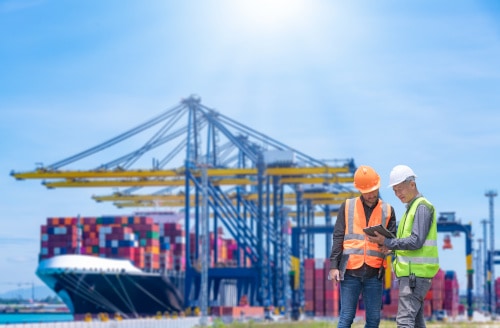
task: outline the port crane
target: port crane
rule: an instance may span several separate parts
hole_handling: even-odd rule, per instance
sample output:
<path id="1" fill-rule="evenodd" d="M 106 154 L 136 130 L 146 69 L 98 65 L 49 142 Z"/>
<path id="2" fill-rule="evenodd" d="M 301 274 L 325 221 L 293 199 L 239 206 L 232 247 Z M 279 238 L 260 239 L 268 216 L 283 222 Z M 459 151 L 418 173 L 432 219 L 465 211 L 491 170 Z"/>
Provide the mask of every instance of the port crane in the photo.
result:
<path id="1" fill-rule="evenodd" d="M 5 282 L 1 284 L 13 285 L 18 286 L 16 287 L 20 288 L 23 286 L 29 286 L 31 289 L 32 299 L 34 302 L 35 298 L 35 291 L 34 282 Z"/>
<path id="2" fill-rule="evenodd" d="M 200 288 L 201 274 L 196 266 L 200 258 L 199 241 L 205 203 L 209 210 L 211 230 L 216 231 L 219 226 L 224 226 L 235 239 L 238 245 L 236 267 L 208 267 L 209 288 L 216 299 L 220 282 L 226 278 L 238 281 L 238 297 L 249 294 L 250 305 L 273 306 L 287 306 L 290 294 L 288 275 L 290 264 L 290 238 L 283 230 L 289 220 L 293 220 L 296 226 L 311 226 L 321 218 L 325 224 L 330 224 L 339 206 L 345 199 L 359 195 L 352 185 L 355 168 L 354 159 L 319 160 L 236 121 L 202 104 L 198 96 L 190 96 L 159 115 L 105 142 L 50 165 L 39 165 L 32 171 L 10 173 L 17 180 L 39 179 L 46 188 L 79 188 L 92 187 L 115 188 L 111 195 L 92 196 L 95 201 L 113 201 L 116 207 L 161 206 L 177 207 L 185 211 L 184 231 L 195 231 L 195 249 L 191 250 L 190 235 L 186 234 L 186 254 L 192 254 L 186 260 L 185 306 L 197 306 L 200 293 Z M 307 250 L 312 253 L 314 239 L 302 234 L 301 242 L 308 245 Z M 84 159 L 88 169 L 77 168 Z M 207 182 L 202 184 L 203 172 L 207 175 Z M 332 238 L 326 235 L 327 242 Z"/>

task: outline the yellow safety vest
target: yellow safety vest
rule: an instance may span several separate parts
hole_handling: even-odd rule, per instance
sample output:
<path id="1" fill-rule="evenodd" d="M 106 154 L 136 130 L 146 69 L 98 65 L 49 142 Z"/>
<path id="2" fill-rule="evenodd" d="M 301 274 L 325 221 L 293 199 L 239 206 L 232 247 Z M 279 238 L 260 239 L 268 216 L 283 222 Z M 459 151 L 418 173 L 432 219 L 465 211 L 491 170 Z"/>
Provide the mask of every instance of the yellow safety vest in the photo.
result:
<path id="1" fill-rule="evenodd" d="M 394 269 L 397 277 L 409 276 L 410 273 L 414 273 L 417 277 L 428 278 L 433 278 L 439 269 L 439 263 L 437 241 L 437 225 L 436 214 L 433 206 L 425 197 L 420 197 L 413 201 L 408 210 L 402 218 L 397 230 L 397 238 L 406 238 L 411 235 L 413 226 L 414 219 L 417 208 L 420 204 L 427 206 L 433 213 L 432 223 L 430 229 L 423 246 L 419 249 L 415 250 L 395 250 Z"/>

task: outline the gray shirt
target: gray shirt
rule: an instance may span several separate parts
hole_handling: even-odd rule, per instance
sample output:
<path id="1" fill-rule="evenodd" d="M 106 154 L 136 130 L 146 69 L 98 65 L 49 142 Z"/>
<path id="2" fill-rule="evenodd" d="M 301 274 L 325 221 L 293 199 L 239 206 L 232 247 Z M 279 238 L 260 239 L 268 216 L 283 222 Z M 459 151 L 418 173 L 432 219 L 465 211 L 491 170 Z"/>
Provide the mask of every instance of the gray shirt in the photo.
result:
<path id="1" fill-rule="evenodd" d="M 384 244 L 387 247 L 392 250 L 415 250 L 419 249 L 423 246 L 429 232 L 432 222 L 434 214 L 431 209 L 424 205 L 425 204 L 421 204 L 417 207 L 413 223 L 412 231 L 410 236 L 405 238 L 386 238 Z M 411 206 L 416 199 L 423 196 L 419 193 L 413 200 L 408 203 L 406 207 L 408 211 Z"/>

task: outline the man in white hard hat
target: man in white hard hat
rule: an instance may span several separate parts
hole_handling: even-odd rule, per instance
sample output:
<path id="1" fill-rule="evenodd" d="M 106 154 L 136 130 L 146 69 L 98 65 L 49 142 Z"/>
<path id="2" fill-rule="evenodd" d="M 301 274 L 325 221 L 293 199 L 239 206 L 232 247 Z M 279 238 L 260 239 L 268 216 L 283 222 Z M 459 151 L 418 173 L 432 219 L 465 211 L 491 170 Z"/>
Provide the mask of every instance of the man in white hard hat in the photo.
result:
<path id="1" fill-rule="evenodd" d="M 364 328 L 378 328 L 380 323 L 380 312 L 382 305 L 383 275 L 386 264 L 386 255 L 376 243 L 369 242 L 363 230 L 366 226 L 382 225 L 392 232 L 396 233 L 396 217 L 393 207 L 379 198 L 380 176 L 371 166 L 361 165 L 354 174 L 354 185 L 361 194 L 361 196 L 345 200 L 341 205 L 339 209 L 333 233 L 328 280 L 334 280 L 340 283 L 340 297 L 341 307 L 337 328 L 350 328 L 357 312 L 359 298 L 361 294 L 365 307 L 366 324 Z"/>
<path id="2" fill-rule="evenodd" d="M 436 212 L 432 204 L 418 191 L 416 183 L 416 175 L 412 169 L 405 165 L 397 165 L 391 170 L 389 187 L 392 187 L 395 194 L 406 206 L 407 210 L 399 222 L 396 238 L 387 238 L 377 233 L 377 237 L 368 237 L 370 241 L 377 243 L 382 246 L 394 251 L 395 255 L 393 262 L 394 271 L 399 281 L 399 293 L 398 312 L 396 318 L 397 327 L 415 327 L 419 328 L 426 327 L 423 312 L 424 299 L 431 286 L 432 279 L 439 270 L 437 239 L 437 225 Z"/>

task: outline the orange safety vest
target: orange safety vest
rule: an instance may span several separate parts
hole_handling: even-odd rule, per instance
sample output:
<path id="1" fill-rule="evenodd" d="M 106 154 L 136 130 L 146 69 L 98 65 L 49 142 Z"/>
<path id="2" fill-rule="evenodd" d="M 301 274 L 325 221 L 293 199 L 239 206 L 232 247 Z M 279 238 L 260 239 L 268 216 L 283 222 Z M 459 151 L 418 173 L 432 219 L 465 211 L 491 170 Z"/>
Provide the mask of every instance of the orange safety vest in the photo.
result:
<path id="1" fill-rule="evenodd" d="M 343 245 L 343 254 L 349 254 L 349 257 L 346 268 L 349 269 L 355 269 L 359 268 L 365 263 L 370 266 L 375 268 L 386 267 L 385 256 L 379 249 L 379 246 L 375 243 L 369 242 L 366 235 L 363 231 L 364 227 L 382 224 L 387 227 L 391 214 L 391 208 L 390 204 L 385 203 L 380 199 L 373 210 L 367 225 L 363 204 L 360 197 L 349 199 L 346 200 L 345 209 L 345 224 L 346 228 Z"/>

